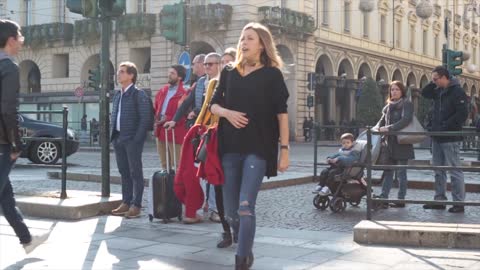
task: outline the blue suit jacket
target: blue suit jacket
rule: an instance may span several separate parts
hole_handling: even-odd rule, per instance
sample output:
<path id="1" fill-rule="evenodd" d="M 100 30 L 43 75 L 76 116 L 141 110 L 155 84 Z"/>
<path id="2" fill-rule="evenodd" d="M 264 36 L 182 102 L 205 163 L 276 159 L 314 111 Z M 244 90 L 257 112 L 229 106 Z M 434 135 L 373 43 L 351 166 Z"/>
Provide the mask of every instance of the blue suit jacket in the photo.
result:
<path id="1" fill-rule="evenodd" d="M 112 131 L 111 138 L 112 142 L 116 137 L 118 143 L 134 140 L 132 141 L 139 143 L 144 142 L 148 128 L 148 114 L 150 113 L 148 97 L 144 91 L 139 89 L 133 84 L 121 98 L 121 89 L 115 92 L 112 102 L 113 106 L 111 115 Z M 117 116 L 119 112 L 119 103 L 121 99 L 120 133 L 116 130 Z M 134 103 L 135 100 L 133 96 L 134 91 L 139 91 L 137 100 L 138 104 L 138 113 Z"/>

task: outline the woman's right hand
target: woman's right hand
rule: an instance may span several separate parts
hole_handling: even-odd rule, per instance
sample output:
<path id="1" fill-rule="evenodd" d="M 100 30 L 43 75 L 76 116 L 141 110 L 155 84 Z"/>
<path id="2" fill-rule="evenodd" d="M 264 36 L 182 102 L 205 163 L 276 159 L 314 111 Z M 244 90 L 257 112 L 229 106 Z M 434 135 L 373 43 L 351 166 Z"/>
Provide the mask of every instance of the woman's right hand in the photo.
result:
<path id="1" fill-rule="evenodd" d="M 234 127 L 238 129 L 243 128 L 247 125 L 249 120 L 248 119 L 246 116 L 246 113 L 231 110 L 227 110 L 225 117 Z"/>

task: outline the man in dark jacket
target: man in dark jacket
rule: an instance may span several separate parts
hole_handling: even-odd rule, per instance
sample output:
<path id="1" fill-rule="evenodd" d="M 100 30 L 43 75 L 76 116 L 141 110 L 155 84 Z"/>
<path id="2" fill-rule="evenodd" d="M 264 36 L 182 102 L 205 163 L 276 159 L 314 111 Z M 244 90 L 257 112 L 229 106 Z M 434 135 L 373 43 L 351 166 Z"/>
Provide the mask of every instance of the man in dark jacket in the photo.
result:
<path id="1" fill-rule="evenodd" d="M 111 138 L 115 151 L 117 164 L 122 180 L 122 202 L 118 208 L 112 210 L 112 215 L 123 215 L 127 218 L 135 218 L 140 216 L 144 184 L 142 161 L 142 155 L 144 142 L 149 128 L 149 114 L 152 113 L 150 103 L 145 92 L 136 88 L 135 84 L 138 72 L 136 66 L 130 62 L 124 62 L 120 64 L 117 74 L 119 82 L 121 86 L 121 90 L 116 92 L 112 101 L 113 105 L 111 117 L 112 129 L 112 134 Z"/>
<path id="2" fill-rule="evenodd" d="M 422 90 L 422 96 L 429 99 L 432 99 L 434 104 L 431 122 L 429 129 L 431 131 L 461 131 L 468 115 L 466 96 L 457 79 L 451 78 L 448 70 L 442 66 L 438 66 L 432 72 L 432 82 L 425 86 Z M 432 162 L 434 166 L 461 166 L 459 154 L 460 144 L 462 140 L 461 136 L 436 137 L 432 135 Z M 464 201 L 465 197 L 465 191 L 464 176 L 462 170 L 450 170 L 452 189 L 452 196 L 454 201 Z M 435 200 L 447 200 L 446 193 L 446 183 L 447 177 L 445 171 L 435 170 Z M 449 212 L 455 213 L 464 212 L 464 206 L 454 206 L 449 209 Z M 424 205 L 423 209 L 446 209 L 445 205 Z"/>
<path id="3" fill-rule="evenodd" d="M 48 238 L 48 233 L 41 236 L 32 236 L 23 220 L 21 213 L 16 207 L 12 186 L 9 178 L 9 174 L 14 163 L 20 155 L 22 145 L 18 125 L 18 95 L 20 86 L 19 75 L 19 69 L 12 57 L 18 53 L 23 44 L 24 38 L 21 33 L 19 25 L 13 21 L 5 20 L 0 20 L 0 108 L 1 112 L 0 117 L 0 203 L 5 217 L 19 239 L 26 252 L 29 253 Z"/>

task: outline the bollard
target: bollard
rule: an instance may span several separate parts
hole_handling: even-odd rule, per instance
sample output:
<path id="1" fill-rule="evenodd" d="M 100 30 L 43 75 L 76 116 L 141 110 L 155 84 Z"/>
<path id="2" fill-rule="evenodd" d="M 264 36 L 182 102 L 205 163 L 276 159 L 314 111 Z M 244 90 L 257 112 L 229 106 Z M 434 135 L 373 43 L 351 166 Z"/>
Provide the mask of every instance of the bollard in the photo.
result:
<path id="1" fill-rule="evenodd" d="M 62 199 L 66 199 L 67 198 L 66 189 L 66 173 L 67 165 L 66 144 L 68 133 L 67 135 L 68 123 L 68 107 L 64 105 L 63 110 L 63 128 L 62 149 L 62 171 L 61 175 L 62 179 L 61 188 L 61 194 L 60 198 Z"/>

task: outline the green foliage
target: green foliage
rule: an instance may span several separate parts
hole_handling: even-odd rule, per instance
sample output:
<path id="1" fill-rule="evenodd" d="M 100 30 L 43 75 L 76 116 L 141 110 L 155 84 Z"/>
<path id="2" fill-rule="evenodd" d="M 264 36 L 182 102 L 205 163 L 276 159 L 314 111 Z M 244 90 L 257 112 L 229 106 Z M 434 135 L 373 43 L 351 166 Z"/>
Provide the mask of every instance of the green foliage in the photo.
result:
<path id="1" fill-rule="evenodd" d="M 358 122 L 361 126 L 373 126 L 377 123 L 380 118 L 382 114 L 382 109 L 384 106 L 384 102 L 382 96 L 378 87 L 376 83 L 373 79 L 369 78 L 365 81 L 357 105 L 357 114 L 356 118 Z"/>

